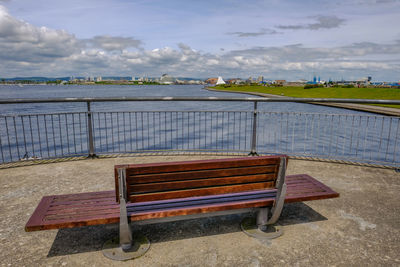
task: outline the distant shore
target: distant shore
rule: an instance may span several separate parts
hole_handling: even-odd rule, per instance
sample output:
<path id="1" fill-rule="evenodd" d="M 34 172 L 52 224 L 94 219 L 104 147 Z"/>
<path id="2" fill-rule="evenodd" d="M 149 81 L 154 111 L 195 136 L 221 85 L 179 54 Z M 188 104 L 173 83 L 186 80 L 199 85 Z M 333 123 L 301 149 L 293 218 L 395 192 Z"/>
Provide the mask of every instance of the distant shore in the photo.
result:
<path id="1" fill-rule="evenodd" d="M 362 111 L 378 114 L 391 116 L 395 116 L 400 117 L 400 108 L 388 107 L 358 104 L 336 103 L 321 103 L 315 102 L 311 104 L 341 108 L 353 110 Z M 273 98 L 286 97 L 288 96 L 284 96 L 264 93 L 259 92 L 243 91 L 226 90 L 218 88 L 210 87 L 207 86 L 203 88 L 210 91 L 233 93 L 237 93 L 253 95 L 264 97 Z"/>

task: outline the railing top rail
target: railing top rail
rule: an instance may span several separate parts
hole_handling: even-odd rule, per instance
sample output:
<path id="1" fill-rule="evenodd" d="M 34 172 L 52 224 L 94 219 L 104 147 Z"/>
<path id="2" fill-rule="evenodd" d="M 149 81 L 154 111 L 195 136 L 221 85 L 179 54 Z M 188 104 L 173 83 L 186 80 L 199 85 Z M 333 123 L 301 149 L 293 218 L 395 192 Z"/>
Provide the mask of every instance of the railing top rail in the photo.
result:
<path id="1" fill-rule="evenodd" d="M 104 98 L 49 98 L 45 99 L 25 98 L 0 99 L 0 104 L 9 104 L 32 103 L 47 103 L 70 102 L 107 102 L 130 101 L 228 101 L 251 102 L 287 102 L 310 103 L 314 102 L 335 103 L 347 103 L 370 104 L 389 104 L 400 105 L 400 100 L 391 100 L 369 99 L 350 99 L 328 98 L 305 98 L 283 97 L 265 98 L 267 97 L 242 97 L 238 98 L 226 97 L 108 97 Z"/>

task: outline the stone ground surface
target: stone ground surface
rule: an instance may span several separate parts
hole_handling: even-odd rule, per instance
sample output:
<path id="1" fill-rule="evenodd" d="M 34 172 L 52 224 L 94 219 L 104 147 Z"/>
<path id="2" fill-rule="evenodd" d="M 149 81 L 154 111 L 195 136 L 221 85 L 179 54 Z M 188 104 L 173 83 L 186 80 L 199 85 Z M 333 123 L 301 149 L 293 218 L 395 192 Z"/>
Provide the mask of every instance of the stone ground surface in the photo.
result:
<path id="1" fill-rule="evenodd" d="M 240 222 L 246 215 L 234 215 L 139 226 L 134 226 L 133 230 L 143 232 L 151 241 L 151 248 L 143 257 L 125 262 L 115 262 L 104 257 L 101 252 L 101 247 L 104 242 L 119 233 L 117 225 L 96 226 L 71 229 L 41 231 L 28 233 L 24 231 L 25 224 L 43 195 L 73 193 L 113 189 L 113 166 L 117 164 L 188 160 L 217 157 L 218 156 L 156 156 L 87 160 L 47 164 L 6 169 L 0 170 L 0 266 L 279 266 L 367 266 L 400 266 L 400 174 L 393 170 L 318 162 L 294 160 L 289 161 L 288 174 L 308 173 L 341 194 L 340 198 L 291 204 L 286 205 L 280 220 L 285 232 L 283 236 L 268 243 L 246 236 L 240 229 Z"/>

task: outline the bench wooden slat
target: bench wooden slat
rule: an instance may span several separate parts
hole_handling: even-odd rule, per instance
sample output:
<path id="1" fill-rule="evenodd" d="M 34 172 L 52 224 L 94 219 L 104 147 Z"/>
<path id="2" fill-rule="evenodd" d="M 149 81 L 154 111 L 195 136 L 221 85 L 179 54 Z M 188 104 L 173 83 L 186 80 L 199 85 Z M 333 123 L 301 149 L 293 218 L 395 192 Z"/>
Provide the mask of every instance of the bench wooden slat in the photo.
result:
<path id="1" fill-rule="evenodd" d="M 273 199 L 276 195 L 276 190 L 272 190 L 268 191 L 262 190 L 264 191 L 260 191 L 256 194 L 253 192 L 249 192 L 246 194 L 230 194 L 228 198 L 223 195 L 219 195 L 215 197 L 204 197 L 197 199 L 193 199 L 189 201 L 185 201 L 175 202 L 171 203 L 166 201 L 162 204 L 142 205 L 141 206 L 133 205 L 129 206 L 128 211 L 129 213 L 154 212 L 179 208 L 179 209 L 186 208 L 217 204 L 236 202 L 240 201 L 255 200 L 262 198 L 268 198 Z M 85 216 L 89 216 L 99 214 L 107 214 L 116 212 L 112 208 L 115 206 L 111 205 L 109 206 L 96 206 L 91 209 L 87 207 L 79 209 L 75 209 L 71 210 L 67 208 L 64 212 L 59 212 L 49 211 L 44 219 L 45 220 L 64 219 L 73 217 L 78 218 Z"/>
<path id="2" fill-rule="evenodd" d="M 74 202 L 74 212 L 79 215 L 76 217 L 70 214 L 66 218 L 60 217 L 52 217 L 52 220 L 44 220 L 48 212 L 53 212 L 49 209 L 55 196 L 51 196 L 43 197 L 38 206 L 32 215 L 25 227 L 25 231 L 34 231 L 38 230 L 68 228 L 83 226 L 114 223 L 119 222 L 119 205 L 115 200 L 115 191 L 105 191 L 101 192 L 91 193 L 70 194 L 57 197 L 60 198 L 66 197 Z M 141 218 L 148 218 L 153 217 L 158 218 L 179 215 L 206 212 L 205 206 L 210 206 L 201 204 L 202 197 L 193 197 L 175 200 L 144 202 L 131 204 L 128 208 L 129 216 L 132 221 L 138 220 Z M 288 185 L 285 203 L 324 199 L 338 197 L 338 193 L 308 175 L 302 174 L 285 177 Z M 237 203 L 233 201 L 228 208 L 247 207 L 259 207 L 272 205 L 274 197 L 268 197 L 244 200 L 240 199 Z M 96 202 L 92 202 L 94 210 L 99 212 L 84 216 L 80 216 L 91 206 L 87 204 L 87 198 L 94 195 L 92 194 L 96 194 L 102 198 L 108 198 L 110 203 L 115 203 L 108 206 L 106 215 L 103 210 L 97 210 Z M 243 196 L 247 194 L 252 195 L 262 194 L 260 190 L 259 191 L 247 192 L 227 194 L 227 196 Z M 299 182 L 308 184 L 305 188 L 313 188 L 316 190 L 298 191 L 300 188 L 295 186 Z M 211 207 L 208 211 L 213 211 L 219 209 L 224 210 L 224 204 Z M 193 205 L 188 207 L 188 202 L 191 198 L 194 201 L 199 201 L 199 206 Z M 222 197 L 221 196 L 209 196 L 210 199 Z M 83 204 L 81 206 L 82 210 L 80 212 L 79 205 L 80 200 Z M 179 201 L 184 209 L 179 213 L 180 208 Z M 167 203 L 171 203 L 171 206 L 161 206 Z M 71 207 L 69 203 L 66 208 Z M 62 208 L 62 204 L 57 207 Z M 58 215 L 62 216 L 62 212 Z"/>
<path id="3" fill-rule="evenodd" d="M 118 169 L 125 169 L 126 175 L 126 185 L 134 185 L 140 183 L 160 182 L 163 177 L 170 181 L 178 181 L 200 179 L 228 177 L 226 175 L 234 173 L 233 170 L 236 170 L 240 173 L 246 173 L 247 170 L 251 173 L 258 170 L 252 168 L 259 167 L 266 168 L 267 172 L 277 175 L 280 159 L 280 157 L 287 157 L 284 155 L 279 156 L 248 157 L 231 159 L 205 160 L 178 162 L 142 164 L 120 165 L 116 165 L 114 169 L 115 175 L 116 201 L 119 201 Z M 130 192 L 130 187 L 128 186 L 127 191 L 128 196 L 132 194 L 135 192 Z M 132 201 L 129 196 L 126 201 Z M 180 194 L 175 194 L 178 199 Z M 201 177 L 201 173 L 205 175 L 205 177 Z M 182 197 L 187 196 L 184 192 Z M 147 197 L 144 201 L 150 200 Z M 140 197 L 135 200 L 139 201 Z"/>
<path id="4" fill-rule="evenodd" d="M 213 195 L 255 190 L 268 189 L 275 188 L 278 169 L 279 169 L 280 157 L 262 156 L 260 157 L 251 157 L 217 160 L 209 160 L 150 164 L 128 165 L 123 168 L 126 172 L 127 196 L 127 202 L 141 202 L 165 199 L 171 199 L 198 196 Z M 118 201 L 119 194 L 115 197 Z M 121 166 L 115 166 L 116 169 Z M 118 187 L 118 180 L 116 184 Z"/>
<path id="5" fill-rule="evenodd" d="M 27 228 L 27 225 L 25 228 L 26 231 L 35 231 L 42 230 L 57 229 L 70 228 L 87 226 L 96 225 L 106 224 L 119 223 L 119 207 L 114 213 L 104 214 L 99 214 L 91 216 L 82 217 L 76 218 L 70 217 L 72 218 L 65 218 L 57 220 L 46 221 L 42 221 L 41 225 L 32 226 Z"/>
<path id="6" fill-rule="evenodd" d="M 64 206 L 68 205 L 72 205 L 71 206 L 78 204 L 80 205 L 84 203 L 91 205 L 94 203 L 101 203 L 106 204 L 109 200 L 109 196 L 105 197 L 100 198 L 102 199 L 83 199 L 78 201 L 78 203 L 76 199 L 75 200 L 63 201 L 55 201 L 55 200 L 52 202 L 51 209 L 57 209 L 58 206 L 66 207 Z"/>
<path id="7" fill-rule="evenodd" d="M 128 200 L 133 203 L 140 202 L 159 200 L 168 199 L 182 198 L 194 196 L 214 195 L 232 193 L 246 191 L 274 188 L 275 182 L 259 182 L 257 183 L 252 183 L 236 185 L 221 186 L 215 187 L 211 187 L 196 189 L 190 189 L 159 192 L 155 193 L 135 194 L 131 194 L 128 196 Z"/>
<path id="8" fill-rule="evenodd" d="M 28 231 L 40 230 L 41 225 L 43 225 L 43 219 L 46 215 L 49 208 L 49 207 L 54 199 L 54 196 L 46 196 L 44 197 L 43 197 L 28 221 L 26 225 L 25 230 Z M 33 230 L 29 230 L 30 227 Z"/>
<path id="9" fill-rule="evenodd" d="M 132 213 L 149 211 L 148 212 L 160 210 L 165 209 L 170 209 L 187 207 L 203 205 L 210 204 L 225 203 L 237 201 L 252 200 L 263 198 L 274 198 L 276 195 L 276 190 L 261 190 L 257 191 L 247 192 L 244 194 L 235 193 L 231 194 L 213 196 L 209 196 L 196 198 L 189 198 L 183 201 L 177 201 L 173 202 L 163 201 L 161 203 L 151 202 L 146 202 L 145 201 L 146 205 L 138 205 L 134 204 L 129 206 L 128 211 Z"/>
<path id="10" fill-rule="evenodd" d="M 116 165 L 114 169 L 123 168 L 127 168 L 127 176 L 133 175 L 146 174 L 169 172 L 187 171 L 202 170 L 219 169 L 224 168 L 235 168 L 253 166 L 263 166 L 273 164 L 278 164 L 280 160 L 278 156 L 264 156 L 260 157 L 253 157 L 239 158 L 234 160 L 230 159 L 208 160 L 191 161 L 183 162 L 155 163 L 148 164 Z"/>
<path id="11" fill-rule="evenodd" d="M 272 174 L 259 174 L 255 175 L 239 176 L 234 176 L 218 178 L 199 179 L 193 180 L 176 181 L 170 182 L 161 183 L 137 184 L 128 186 L 128 194 L 146 193 L 163 191 L 181 189 L 191 189 L 205 187 L 224 185 L 244 184 L 249 183 L 270 181 L 273 182 L 276 176 Z"/>
<path id="12" fill-rule="evenodd" d="M 60 203 L 73 202 L 74 200 L 74 196 L 70 196 L 67 198 L 58 198 L 54 197 L 54 203 Z M 96 194 L 94 195 L 90 195 L 86 196 L 86 201 L 93 201 L 98 200 L 102 198 L 108 198 L 108 194 L 107 196 Z"/>
<path id="13" fill-rule="evenodd" d="M 163 182 L 176 181 L 189 180 L 210 178 L 223 177 L 238 176 L 242 175 L 263 174 L 269 173 L 272 174 L 276 174 L 277 170 L 277 165 L 269 165 L 267 166 L 249 166 L 236 168 L 232 168 L 226 169 L 227 168 L 218 169 L 204 170 L 190 171 L 190 175 L 186 172 L 172 172 L 155 174 L 133 175 L 127 175 L 127 185 L 130 185 L 146 183 Z M 130 172 L 128 169 L 128 173 Z"/>
<path id="14" fill-rule="evenodd" d="M 73 213 L 51 214 L 47 214 L 43 219 L 43 221 L 52 221 L 67 220 L 72 218 L 76 219 L 85 218 L 89 218 L 93 217 L 98 218 L 98 217 L 103 218 L 101 217 L 107 216 L 111 214 L 115 214 L 115 211 L 111 209 L 103 209 L 99 210 L 95 210 L 87 211 L 83 212 L 77 211 Z"/>
<path id="15" fill-rule="evenodd" d="M 112 191 L 108 191 L 92 192 L 90 194 L 86 193 L 80 193 L 83 194 L 80 199 L 91 199 L 106 198 L 110 196 L 116 192 L 113 189 Z M 74 200 L 79 193 L 78 194 L 74 194 L 56 195 L 51 196 L 53 197 L 55 202 L 59 201 L 63 201 Z"/>
<path id="16" fill-rule="evenodd" d="M 58 209 L 54 210 L 49 209 L 47 212 L 48 215 L 54 215 L 61 214 L 59 215 L 66 214 L 75 214 L 85 212 L 108 210 L 114 207 L 115 206 L 115 202 L 111 203 L 112 202 L 108 202 L 111 204 L 105 205 L 100 205 L 97 203 L 90 205 L 78 205 L 71 207 L 69 206 L 65 206 L 64 209 Z"/>
<path id="17" fill-rule="evenodd" d="M 161 218 L 168 217 L 189 215 L 203 213 L 207 213 L 221 211 L 237 209 L 254 208 L 268 206 L 272 205 L 274 198 L 263 198 L 265 199 L 260 199 L 240 201 L 230 202 L 227 203 L 209 204 L 201 206 L 196 206 L 180 208 L 160 210 L 159 211 L 143 212 L 139 212 L 131 215 L 131 221 L 137 221 L 151 219 Z"/>
<path id="18" fill-rule="evenodd" d="M 83 201 L 81 202 L 78 201 L 80 200 L 75 201 L 75 204 L 71 205 L 67 204 L 66 205 L 62 205 L 50 206 L 48 210 L 48 211 L 52 211 L 57 212 L 67 208 L 70 209 L 78 209 L 88 207 L 104 206 L 113 205 L 115 204 L 115 199 L 111 199 L 110 197 L 106 200 L 108 201 L 96 202 L 92 202 L 88 203 Z"/>

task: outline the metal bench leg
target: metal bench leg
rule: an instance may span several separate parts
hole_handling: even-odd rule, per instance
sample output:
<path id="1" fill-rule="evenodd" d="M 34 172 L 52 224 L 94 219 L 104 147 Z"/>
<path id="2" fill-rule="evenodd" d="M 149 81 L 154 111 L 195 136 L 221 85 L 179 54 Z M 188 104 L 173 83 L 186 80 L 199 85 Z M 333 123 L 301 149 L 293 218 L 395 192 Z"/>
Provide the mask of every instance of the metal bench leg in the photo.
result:
<path id="1" fill-rule="evenodd" d="M 257 213 L 256 224 L 258 229 L 262 231 L 266 231 L 267 227 L 268 218 L 270 209 L 266 207 L 267 208 L 260 208 Z"/>
<path id="2" fill-rule="evenodd" d="M 275 201 L 273 206 L 271 210 L 271 218 L 270 215 L 270 209 L 266 207 L 258 209 L 255 223 L 251 218 L 246 218 L 242 221 L 241 226 L 242 230 L 248 235 L 262 240 L 269 239 L 277 238 L 283 234 L 283 229 L 277 226 L 273 226 L 279 218 L 284 204 L 286 193 L 287 187 L 285 181 L 286 159 L 281 157 L 281 160 L 278 174 L 277 193 Z"/>
<path id="3" fill-rule="evenodd" d="M 118 169 L 119 183 L 119 187 L 120 213 L 119 238 L 115 238 L 108 241 L 103 245 L 103 254 L 108 258 L 121 261 L 132 259 L 139 257 L 145 254 L 150 247 L 150 243 L 148 239 L 144 236 L 136 233 L 134 241 L 128 219 L 126 201 L 126 176 L 125 169 Z"/>
<path id="4" fill-rule="evenodd" d="M 129 251 L 132 247 L 132 234 L 130 226 L 128 221 L 126 205 L 125 200 L 126 199 L 122 198 L 120 200 L 120 214 L 119 235 L 119 243 L 123 251 Z"/>

